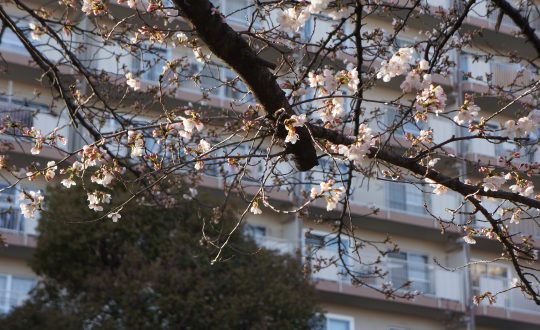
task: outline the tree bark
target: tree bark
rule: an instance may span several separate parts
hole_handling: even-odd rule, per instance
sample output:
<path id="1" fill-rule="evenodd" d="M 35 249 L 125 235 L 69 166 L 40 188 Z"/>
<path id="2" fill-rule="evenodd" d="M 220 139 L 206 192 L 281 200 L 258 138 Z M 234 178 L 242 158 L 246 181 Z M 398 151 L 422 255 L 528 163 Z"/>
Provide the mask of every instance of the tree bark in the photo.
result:
<path id="1" fill-rule="evenodd" d="M 185 17 L 193 25 L 198 35 L 213 53 L 220 58 L 236 71 L 252 92 L 267 114 L 277 125 L 277 135 L 283 140 L 287 133 L 283 124 L 284 120 L 290 118 L 294 113 L 283 91 L 278 84 L 274 75 L 269 71 L 267 63 L 260 59 L 246 41 L 226 23 L 208 0 L 173 0 Z M 296 127 L 299 138 L 295 144 L 287 143 L 287 150 L 293 155 L 297 169 L 301 171 L 309 170 L 318 164 L 316 151 L 308 130 L 304 127 Z M 280 113 L 282 108 L 285 113 Z"/>

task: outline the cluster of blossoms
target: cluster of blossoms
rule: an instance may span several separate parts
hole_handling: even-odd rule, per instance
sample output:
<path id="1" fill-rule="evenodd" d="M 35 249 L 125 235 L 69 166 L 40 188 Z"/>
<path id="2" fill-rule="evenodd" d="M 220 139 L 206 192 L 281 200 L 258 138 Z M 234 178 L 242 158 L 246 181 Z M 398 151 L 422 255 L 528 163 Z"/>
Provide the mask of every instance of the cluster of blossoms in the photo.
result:
<path id="1" fill-rule="evenodd" d="M 204 125 L 197 114 L 192 111 L 186 111 L 187 117 L 177 116 L 174 123 L 165 123 L 152 131 L 152 136 L 158 144 L 162 144 L 170 137 L 178 137 L 190 140 L 195 132 L 200 132 L 204 129 Z M 203 141 L 203 146 L 205 145 Z"/>
<path id="2" fill-rule="evenodd" d="M 527 197 L 531 196 L 534 192 L 534 186 L 531 181 L 525 180 L 521 178 L 516 178 L 516 184 L 512 185 L 509 187 L 512 192 L 515 193 L 519 194 L 523 196 Z"/>
<path id="3" fill-rule="evenodd" d="M 338 82 L 335 75 L 333 70 L 328 69 L 324 69 L 321 74 L 317 74 L 313 72 L 308 72 L 308 80 L 310 88 L 320 88 L 321 95 L 327 95 L 334 91 L 338 88 Z"/>
<path id="4" fill-rule="evenodd" d="M 87 193 L 87 199 L 89 203 L 89 208 L 97 212 L 99 211 L 103 211 L 103 206 L 101 205 L 102 203 L 109 204 L 111 200 L 111 195 L 107 193 L 100 191 L 95 191 L 91 193 Z"/>
<path id="5" fill-rule="evenodd" d="M 416 66 L 411 70 L 411 61 L 415 52 L 414 48 L 401 48 L 387 61 L 382 61 L 380 70 L 377 74 L 377 78 L 381 79 L 385 82 L 389 82 L 393 78 L 401 75 L 408 74 L 400 87 L 405 92 L 411 92 L 413 88 L 419 90 L 416 99 L 415 107 L 417 111 L 415 115 L 416 121 L 423 121 L 427 118 L 426 114 L 430 112 L 437 114 L 443 112 L 446 106 L 447 97 L 442 87 L 433 85 L 431 75 L 425 72 L 429 69 L 429 63 L 425 60 L 420 60 Z"/>
<path id="6" fill-rule="evenodd" d="M 58 133 L 58 128 L 54 129 L 49 135 L 43 136 L 40 130 L 35 127 L 31 127 L 30 129 L 24 127 L 23 129 L 22 135 L 30 138 L 34 141 L 34 145 L 30 151 L 32 155 L 39 155 L 45 143 L 52 146 L 59 144 L 57 142 L 63 145 L 67 144 L 65 137 Z"/>
<path id="7" fill-rule="evenodd" d="M 50 181 L 55 177 L 57 168 L 56 163 L 55 161 L 50 161 L 47 163 L 47 167 L 44 169 L 45 170 L 32 172 L 32 171 L 27 172 L 26 175 L 29 181 L 33 181 L 34 180 L 41 174 L 43 175 L 46 180 L 46 181 Z"/>
<path id="8" fill-rule="evenodd" d="M 521 216 L 523 212 L 522 210 L 518 208 L 513 212 L 510 220 L 510 224 L 519 224 L 521 217 Z"/>
<path id="9" fill-rule="evenodd" d="M 176 119 L 182 121 L 173 125 L 173 126 L 179 136 L 186 139 L 191 139 L 192 135 L 195 131 L 201 132 L 204 128 L 204 125 L 197 115 L 193 112 L 189 112 L 190 117 L 184 117 L 180 116 Z"/>
<path id="10" fill-rule="evenodd" d="M 43 202 L 44 198 L 39 191 L 22 191 L 19 196 L 20 204 L 20 208 L 21 212 L 25 218 L 33 218 L 36 211 L 41 210 L 41 203 Z"/>
<path id="11" fill-rule="evenodd" d="M 511 179 L 511 174 L 509 173 L 505 175 L 503 175 L 489 174 L 488 176 L 483 179 L 483 187 L 484 191 L 491 191 L 489 190 L 495 191 L 500 189 L 500 188 L 506 181 Z"/>
<path id="12" fill-rule="evenodd" d="M 114 160 L 111 165 L 105 164 L 93 173 L 91 177 L 91 181 L 97 184 L 101 185 L 105 187 L 109 187 L 114 179 L 116 174 L 120 174 L 120 175 L 125 173 L 125 168 L 120 166 L 116 160 Z"/>
<path id="13" fill-rule="evenodd" d="M 377 75 L 377 79 L 381 79 L 385 82 L 389 82 L 392 78 L 408 73 L 410 69 L 410 63 L 412 59 L 414 52 L 414 48 L 400 48 L 388 61 L 384 61 L 381 63 L 381 67 Z"/>
<path id="14" fill-rule="evenodd" d="M 210 143 L 203 139 L 202 138 L 199 142 L 198 147 L 201 153 L 206 153 L 210 151 L 212 147 Z"/>
<path id="15" fill-rule="evenodd" d="M 253 201 L 251 206 L 250 208 L 250 212 L 256 215 L 261 214 L 262 214 L 262 211 L 259 205 L 259 198 L 258 198 Z"/>
<path id="16" fill-rule="evenodd" d="M 107 216 L 109 218 L 114 222 L 117 222 L 121 217 L 120 210 L 117 210 L 119 211 L 109 213 Z"/>
<path id="17" fill-rule="evenodd" d="M 194 199 L 195 199 L 198 194 L 198 193 L 197 189 L 193 188 L 189 188 L 188 193 L 184 194 L 183 193 L 183 198 L 190 201 Z"/>
<path id="18" fill-rule="evenodd" d="M 284 121 L 285 128 L 286 128 L 288 133 L 284 142 L 294 144 L 298 141 L 298 135 L 295 128 L 303 126 L 306 122 L 307 121 L 306 116 L 307 115 L 303 114 L 298 116 L 297 115 L 293 115 L 288 119 Z"/>
<path id="19" fill-rule="evenodd" d="M 30 151 L 32 155 L 38 155 L 41 151 L 43 147 L 43 143 L 45 142 L 45 138 L 42 135 L 40 130 L 34 127 L 32 127 L 29 131 L 22 133 L 25 135 L 31 137 L 34 141 L 34 145 L 31 149 Z"/>
<path id="20" fill-rule="evenodd" d="M 198 62 L 203 64 L 208 62 L 210 59 L 210 55 L 204 54 L 201 47 L 196 47 L 192 49 L 195 58 Z"/>
<path id="21" fill-rule="evenodd" d="M 100 162 L 104 160 L 103 152 L 97 147 L 94 145 L 85 145 L 79 153 L 80 158 L 83 166 L 82 165 L 83 169 L 85 169 L 89 167 L 98 165 Z"/>
<path id="22" fill-rule="evenodd" d="M 502 174 L 494 174 L 492 170 L 484 167 L 479 171 L 487 176 L 483 180 L 483 187 L 484 191 L 495 191 L 500 189 L 502 185 L 508 181 L 514 179 L 516 184 L 511 185 L 509 188 L 512 192 L 527 197 L 531 196 L 534 192 L 534 186 L 532 182 L 524 179 L 517 175 L 513 176 L 512 173 Z"/>
<path id="23" fill-rule="evenodd" d="M 373 138 L 372 131 L 366 124 L 361 124 L 359 127 L 359 133 L 357 137 L 356 142 L 348 146 L 344 145 L 339 145 L 333 148 L 340 154 L 344 156 L 348 161 L 354 161 L 356 166 L 362 166 L 367 159 L 368 154 L 371 146 L 373 146 L 375 142 Z"/>
<path id="24" fill-rule="evenodd" d="M 320 119 L 327 125 L 333 126 L 342 122 L 341 119 L 344 113 L 343 104 L 343 98 L 334 97 L 334 98 L 324 100 L 322 108 L 315 112 L 315 115 Z"/>
<path id="25" fill-rule="evenodd" d="M 443 90 L 441 86 L 430 85 L 429 88 L 424 89 L 417 95 L 415 107 L 417 111 L 417 115 L 414 116 L 417 121 L 422 118 L 425 118 L 425 114 L 430 112 L 437 114 L 437 115 L 445 110 L 446 105 L 447 97 Z"/>
<path id="26" fill-rule="evenodd" d="M 30 35 L 33 41 L 34 40 L 40 40 L 43 34 L 44 36 L 45 32 L 45 31 L 41 25 L 39 25 L 34 22 L 30 22 L 29 25 L 29 27 L 31 31 Z"/>
<path id="27" fill-rule="evenodd" d="M 519 118 L 517 121 L 511 120 L 506 121 L 504 125 L 504 134 L 510 138 L 514 138 L 527 137 L 531 133 L 536 131 L 538 124 L 540 124 L 540 110 L 532 110 L 528 116 Z"/>
<path id="28" fill-rule="evenodd" d="M 140 90 L 141 86 L 141 84 L 139 80 L 136 80 L 133 74 L 134 73 L 129 72 L 125 74 L 126 80 L 126 84 L 135 91 L 136 91 Z"/>
<path id="29" fill-rule="evenodd" d="M 446 186 L 439 184 L 432 180 L 428 178 L 423 179 L 428 183 L 430 187 L 434 188 L 433 191 L 433 193 L 437 195 L 441 195 L 446 193 L 448 192 L 448 188 Z"/>
<path id="30" fill-rule="evenodd" d="M 81 9 L 84 13 L 88 15 L 92 15 L 92 14 L 96 16 L 104 14 L 108 13 L 107 12 L 107 1 L 101 0 L 83 0 Z"/>
<path id="31" fill-rule="evenodd" d="M 341 119 L 344 113 L 343 104 L 343 92 L 340 87 L 346 87 L 348 92 L 353 94 L 356 93 L 360 81 L 358 69 L 349 65 L 348 69 L 337 72 L 327 68 L 320 73 L 308 72 L 308 86 L 316 90 L 317 94 L 324 97 L 320 105 L 320 109 L 313 114 L 326 124 L 332 126 L 341 124 Z M 305 89 L 301 88 L 293 92 L 294 95 L 304 94 Z"/>
<path id="32" fill-rule="evenodd" d="M 334 184 L 335 184 L 335 180 L 331 179 L 326 182 L 320 182 L 320 189 L 313 187 L 310 192 L 310 198 L 315 199 L 320 197 L 324 197 L 327 203 L 327 208 L 326 206 L 327 211 L 331 211 L 335 209 L 345 190 L 344 187 L 333 188 Z"/>
<path id="33" fill-rule="evenodd" d="M 61 181 L 61 184 L 65 186 L 66 188 L 70 188 L 72 186 L 76 185 L 76 183 L 74 180 L 75 176 L 80 176 L 82 172 L 83 172 L 85 168 L 84 164 L 78 161 L 75 161 L 69 168 L 61 170 L 60 174 L 68 174 L 69 176 Z"/>
<path id="34" fill-rule="evenodd" d="M 302 7 L 297 6 L 289 8 L 283 10 L 278 13 L 277 21 L 283 31 L 289 33 L 293 33 L 298 32 L 300 28 L 304 25 L 307 20 L 309 19 L 310 15 L 309 11 L 304 10 Z"/>
<path id="35" fill-rule="evenodd" d="M 130 129 L 127 133 L 128 139 L 128 144 L 131 148 L 131 158 L 135 158 L 139 157 L 143 155 L 145 146 L 144 139 L 143 135 L 141 133 L 131 130 Z"/>
<path id="36" fill-rule="evenodd" d="M 338 20 L 347 17 L 353 12 L 354 8 L 344 3 L 336 2 L 335 6 L 328 8 L 329 1 L 319 0 L 311 0 L 308 5 L 306 1 L 304 5 L 298 4 L 296 6 L 284 9 L 278 11 L 277 16 L 277 21 L 279 24 L 281 30 L 287 33 L 295 33 L 299 31 L 301 27 L 305 24 L 312 14 L 318 14 L 324 11 L 331 19 Z"/>
<path id="37" fill-rule="evenodd" d="M 409 71 L 405 79 L 400 86 L 400 87 L 404 93 L 409 93 L 414 89 L 418 90 L 422 90 L 426 89 L 430 86 L 432 82 L 432 78 L 430 74 L 426 72 L 429 68 L 429 62 L 423 59 L 418 62 L 417 67 Z"/>
<path id="38" fill-rule="evenodd" d="M 308 74 L 308 79 L 309 87 L 314 88 L 318 88 L 320 94 L 324 96 L 329 95 L 337 90 L 341 86 L 346 86 L 350 93 L 356 93 L 360 79 L 359 81 L 359 73 L 356 67 L 349 66 L 347 70 L 342 70 L 336 73 L 332 70 L 327 68 L 323 70 L 321 74 L 310 72 Z"/>
<path id="39" fill-rule="evenodd" d="M 465 123 L 469 124 L 474 121 L 474 119 L 479 115 L 480 107 L 475 104 L 472 95 L 466 94 L 465 97 L 464 104 L 460 108 L 457 115 L 453 119 L 459 126 Z"/>

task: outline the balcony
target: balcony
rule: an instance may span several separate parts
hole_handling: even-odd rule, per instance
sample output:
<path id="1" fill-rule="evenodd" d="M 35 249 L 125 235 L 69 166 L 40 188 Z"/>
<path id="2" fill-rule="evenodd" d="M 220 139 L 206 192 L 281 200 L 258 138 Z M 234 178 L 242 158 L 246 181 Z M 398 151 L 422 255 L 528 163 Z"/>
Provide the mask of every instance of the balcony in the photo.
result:
<path id="1" fill-rule="evenodd" d="M 48 111 L 48 107 L 46 105 L 34 102 L 17 100 L 13 99 L 9 99 L 5 97 L 0 97 L 0 119 L 4 121 L 8 121 L 18 123 L 24 127 L 32 127 L 34 123 L 34 112 L 39 111 Z"/>
<path id="2" fill-rule="evenodd" d="M 398 288 L 410 281 L 410 286 L 399 291 L 415 291 L 422 296 L 455 301 L 462 302 L 462 272 L 451 272 L 443 269 L 436 265 L 422 262 L 396 260 L 395 258 L 383 257 L 377 265 L 356 265 L 352 264 L 348 265 L 351 270 L 371 286 L 379 288 L 386 284 L 391 283 L 394 288 Z M 339 283 L 341 285 L 350 283 L 351 278 L 343 274 L 344 265 L 340 265 L 336 255 L 322 250 L 317 252 L 316 264 L 312 263 L 312 269 L 318 269 L 322 260 L 333 260 L 327 266 L 313 272 L 313 278 Z M 387 274 L 382 277 L 372 275 L 376 268 L 379 269 L 381 274 Z M 364 260 L 375 260 L 375 257 L 363 256 Z"/>
<path id="3" fill-rule="evenodd" d="M 30 291 L 36 286 L 36 279 L 29 277 L 23 277 L 6 274 L 0 274 L 0 313 L 8 313 L 12 309 L 22 304 L 29 296 Z"/>
<path id="4" fill-rule="evenodd" d="M 24 219 L 18 208 L 14 208 L 8 207 L 9 208 L 0 207 L 0 231 L 6 231 L 20 233 L 25 233 L 25 224 Z"/>
<path id="5" fill-rule="evenodd" d="M 464 83 L 470 83 L 464 85 L 465 89 L 470 89 L 474 92 L 483 92 L 487 91 L 488 77 L 491 77 L 491 84 L 495 86 L 507 87 L 511 85 L 520 87 L 529 85 L 537 80 L 537 76 L 530 70 L 518 63 L 509 63 L 497 58 L 488 60 L 483 55 L 465 54 L 461 55 L 460 69 L 463 73 L 464 77 Z"/>
<path id="6" fill-rule="evenodd" d="M 16 291 L 0 290 L 0 313 L 8 313 L 12 309 L 18 306 L 22 305 L 23 302 L 29 298 L 28 292 L 20 292 Z"/>
<path id="7" fill-rule="evenodd" d="M 257 236 L 255 239 L 256 244 L 260 247 L 273 251 L 277 252 L 280 254 L 285 254 L 294 255 L 297 249 L 297 245 L 294 241 L 282 238 L 275 237 L 269 236 Z"/>
<path id="8" fill-rule="evenodd" d="M 478 307 L 476 313 L 480 315 L 490 316 L 510 319 L 515 318 L 519 318 L 518 314 L 534 315 L 536 323 L 539 323 L 540 309 L 534 302 L 528 299 L 521 293 L 519 289 L 513 289 L 508 292 L 502 293 L 496 296 L 495 302 L 490 305 L 487 301 L 482 301 Z M 510 287 L 509 279 L 492 276 L 485 274 L 479 278 L 480 289 L 476 289 L 476 294 L 486 292 L 496 293 Z"/>

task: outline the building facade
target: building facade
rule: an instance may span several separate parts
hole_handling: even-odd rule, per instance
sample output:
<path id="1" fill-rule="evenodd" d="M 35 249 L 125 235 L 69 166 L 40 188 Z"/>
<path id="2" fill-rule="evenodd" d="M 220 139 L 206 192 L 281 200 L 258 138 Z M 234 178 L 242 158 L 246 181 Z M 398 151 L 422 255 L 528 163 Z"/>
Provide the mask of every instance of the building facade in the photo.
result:
<path id="1" fill-rule="evenodd" d="M 324 205 L 315 203 L 306 214 L 276 214 L 264 207 L 262 214 L 249 216 L 246 232 L 262 247 L 297 256 L 308 264 L 326 314 L 325 330 L 371 329 L 375 330 L 492 329 L 540 329 L 540 309 L 515 289 L 500 295 L 492 305 L 482 301 L 478 306 L 472 303 L 472 296 L 488 291 L 496 293 L 508 288 L 515 275 L 510 263 L 496 261 L 487 263 L 481 261 L 497 259 L 501 252 L 499 244 L 478 236 L 473 247 L 463 241 L 462 234 L 456 226 L 444 226 L 444 221 L 449 219 L 448 209 L 457 209 L 461 202 L 460 196 L 452 193 L 435 197 L 411 185 L 374 181 L 367 185 L 361 183 L 362 178 L 356 178 L 355 189 L 351 197 L 351 224 L 363 239 L 382 241 L 389 236 L 400 245 L 400 250 L 380 257 L 376 253 L 362 252 L 365 262 L 357 266 L 350 260 L 337 260 L 338 243 L 333 240 L 331 222 L 319 220 L 326 211 Z M 433 77 L 445 90 L 449 97 L 448 108 L 459 108 L 466 93 L 477 94 L 476 102 L 486 115 L 495 110 L 500 98 L 488 94 L 487 76 L 502 85 L 517 79 L 534 79 L 528 71 L 519 75 L 521 65 L 495 57 L 483 62 L 478 60 L 494 42 L 501 51 L 515 49 L 520 52 L 525 42 L 512 34 L 515 29 L 506 17 L 496 30 L 496 15 L 487 16 L 487 4 L 482 1 L 464 23 L 465 29 L 482 29 L 485 43 L 453 53 L 453 61 L 458 64 L 451 75 Z M 60 126 L 72 150 L 84 144 L 84 137 L 75 132 L 65 111 L 49 97 L 50 91 L 39 82 L 41 72 L 29 62 L 30 56 L 13 33 L 6 29 L 0 44 L 0 51 L 8 69 L 0 74 L 0 113 L 46 132 Z M 9 188 L 0 192 L 0 229 L 7 245 L 0 250 L 0 309 L 5 313 L 23 301 L 38 279 L 27 264 L 36 245 L 36 220 L 23 219 L 18 208 L 16 188 Z M 121 48 L 108 45 L 104 47 L 89 47 L 79 55 L 89 67 L 116 74 L 120 65 L 144 72 L 140 75 L 143 87 L 156 84 L 164 58 L 193 58 L 193 52 L 186 48 L 163 47 L 156 50 L 155 65 L 144 68 L 144 60 L 126 56 Z M 515 145 L 508 143 L 495 144 L 480 140 L 450 143 L 446 149 L 448 156 L 440 161 L 440 166 L 448 165 L 448 172 L 475 178 L 475 161 L 495 162 L 502 153 L 515 150 Z M 192 60 L 190 68 L 194 73 L 206 70 L 198 86 L 186 79 L 175 96 L 182 104 L 199 101 L 200 87 L 208 91 L 207 107 L 226 108 L 241 95 L 235 90 L 221 86 L 204 76 L 220 75 L 232 80 L 236 74 L 224 68 L 214 72 Z M 386 274 L 385 278 L 366 278 L 365 283 L 378 288 L 389 282 L 396 288 L 410 281 L 410 288 L 420 294 L 413 299 L 389 299 L 383 294 L 366 286 L 351 285 L 351 277 L 343 273 L 343 262 L 359 273 L 369 274 L 377 267 Z M 42 164 L 62 158 L 62 154 L 51 148 L 45 148 L 39 156 L 29 159 L 31 144 L 18 143 L 4 151 L 14 163 L 26 166 L 33 161 Z M 241 29 L 250 12 L 237 10 L 250 5 L 250 0 L 216 1 L 231 24 Z M 443 117 L 429 117 L 428 124 L 435 131 L 434 142 L 468 134 Z M 333 22 L 324 16 L 312 16 L 301 32 L 312 40 L 324 39 Z M 381 84 L 367 92 L 369 98 L 391 100 L 401 96 L 399 86 Z M 276 189 L 271 198 L 285 205 L 294 205 L 300 196 Z M 226 180 L 216 170 L 214 176 L 207 175 L 201 185 L 209 189 L 221 188 Z M 514 230 L 540 238 L 540 229 L 537 224 L 523 221 Z M 370 17 L 365 28 L 378 26 L 391 31 L 393 22 L 387 17 Z M 402 47 L 414 42 L 417 32 L 413 26 L 396 42 Z M 452 0 L 428 1 L 433 10 L 455 6 Z M 418 134 L 420 127 L 408 124 L 396 139 L 405 141 L 406 133 Z M 453 168 L 451 157 L 462 157 L 469 160 L 470 167 Z M 34 189 L 45 189 L 47 183 L 25 181 L 20 186 Z M 387 122 L 392 123 L 395 110 L 388 106 L 381 109 Z M 471 225 L 479 228 L 488 225 L 482 217 L 475 215 Z M 61 59 L 61 53 L 48 47 L 50 59 Z M 317 171 L 334 165 L 323 162 L 310 174 L 317 177 Z M 532 161 L 540 161 L 540 153 L 533 150 L 529 153 Z M 348 249 L 353 249 L 353 239 L 340 242 Z M 126 6 L 110 3 L 118 11 L 129 10 Z M 22 17 L 17 23 L 25 27 L 29 22 Z M 472 219 L 463 217 L 454 221 L 463 223 Z M 14 17 L 20 13 L 12 7 Z M 252 170 L 255 174 L 259 169 L 255 166 Z"/>

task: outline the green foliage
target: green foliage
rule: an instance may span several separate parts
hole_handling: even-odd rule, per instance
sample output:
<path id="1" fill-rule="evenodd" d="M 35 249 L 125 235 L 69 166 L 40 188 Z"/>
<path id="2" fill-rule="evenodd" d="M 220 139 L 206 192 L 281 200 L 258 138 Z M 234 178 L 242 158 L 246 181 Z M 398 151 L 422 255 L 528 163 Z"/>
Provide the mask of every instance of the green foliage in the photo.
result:
<path id="1" fill-rule="evenodd" d="M 216 251 L 212 244 L 201 244 L 203 224 L 212 239 L 222 237 L 232 222 L 224 221 L 219 225 L 210 226 L 209 216 L 192 202 L 173 209 L 147 207 L 134 203 L 123 208 L 121 221 L 114 223 L 108 219 L 83 223 L 78 221 L 96 219 L 96 213 L 88 209 L 85 195 L 81 189 L 53 189 L 48 192 L 46 210 L 42 214 L 39 227 L 40 234 L 37 247 L 31 266 L 42 279 L 41 285 L 27 304 L 17 309 L 2 322 L 4 329 L 288 329 L 308 329 L 317 311 L 314 287 L 304 278 L 299 263 L 294 259 L 263 250 L 258 253 L 255 244 L 240 235 L 233 237 L 230 247 L 225 251 L 225 261 L 211 265 L 210 261 Z"/>

